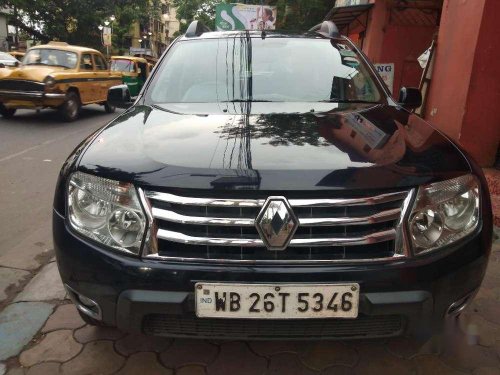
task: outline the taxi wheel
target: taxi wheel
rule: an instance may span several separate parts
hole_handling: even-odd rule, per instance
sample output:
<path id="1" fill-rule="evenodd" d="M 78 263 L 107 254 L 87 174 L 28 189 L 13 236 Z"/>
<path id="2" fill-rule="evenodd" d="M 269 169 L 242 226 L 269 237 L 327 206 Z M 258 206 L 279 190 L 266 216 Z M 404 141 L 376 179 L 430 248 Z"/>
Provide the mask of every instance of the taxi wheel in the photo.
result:
<path id="1" fill-rule="evenodd" d="M 16 109 L 14 108 L 7 108 L 2 104 L 0 102 L 0 113 L 2 116 L 2 117 L 7 119 L 13 117 L 16 111 Z"/>
<path id="2" fill-rule="evenodd" d="M 106 102 L 105 104 L 104 102 L 104 106 L 106 113 L 114 113 L 116 109 L 116 107 L 111 105 Z"/>
<path id="3" fill-rule="evenodd" d="M 76 120 L 78 117 L 80 112 L 81 106 L 80 100 L 78 95 L 74 92 L 70 92 L 66 95 L 66 99 L 64 103 L 60 108 L 60 112 L 62 117 L 64 121 L 70 122 Z"/>

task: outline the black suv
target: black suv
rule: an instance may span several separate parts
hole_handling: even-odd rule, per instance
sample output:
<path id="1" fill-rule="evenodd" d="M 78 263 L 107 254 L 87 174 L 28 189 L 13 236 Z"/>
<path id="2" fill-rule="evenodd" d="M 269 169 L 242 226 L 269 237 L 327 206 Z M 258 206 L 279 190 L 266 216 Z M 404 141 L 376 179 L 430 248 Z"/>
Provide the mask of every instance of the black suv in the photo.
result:
<path id="1" fill-rule="evenodd" d="M 125 86 L 111 88 L 109 102 L 129 109 L 84 141 L 63 165 L 54 197 L 53 231 L 58 265 L 65 286 L 84 319 L 91 324 L 115 326 L 152 335 L 257 339 L 280 338 L 377 338 L 409 334 L 427 336 L 442 327 L 447 319 L 458 315 L 478 290 L 484 274 L 491 246 L 492 231 L 491 204 L 482 171 L 459 147 L 409 110 L 421 105 L 419 90 L 403 88 L 396 103 L 372 66 L 354 44 L 338 33 L 333 23 L 327 21 L 303 35 L 272 32 L 209 32 L 197 21 L 167 49 L 136 101 L 131 103 Z"/>

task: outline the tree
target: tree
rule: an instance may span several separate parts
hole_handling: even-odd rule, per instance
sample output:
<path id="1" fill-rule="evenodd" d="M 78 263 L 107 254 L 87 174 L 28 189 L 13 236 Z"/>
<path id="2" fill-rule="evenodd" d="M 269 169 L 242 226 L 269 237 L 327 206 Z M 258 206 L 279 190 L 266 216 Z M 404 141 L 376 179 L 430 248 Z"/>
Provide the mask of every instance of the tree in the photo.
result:
<path id="1" fill-rule="evenodd" d="M 108 16 L 115 15 L 116 19 L 113 25 L 114 39 L 118 47 L 122 47 L 124 43 L 124 38 L 133 22 L 140 20 L 141 16 L 149 11 L 150 4 L 148 0 L 111 0 L 107 1 L 97 0 L 0 0 L 0 5 L 17 10 L 10 15 L 9 23 L 18 27 L 28 33 L 35 39 L 45 42 L 52 40 L 59 40 L 74 44 L 83 45 L 102 49 L 101 36 L 98 28 Z"/>
<path id="2" fill-rule="evenodd" d="M 244 2 L 248 4 L 277 6 L 278 17 L 277 20 L 277 28 L 283 30 L 307 30 L 313 26 L 321 22 L 325 16 L 334 4 L 334 0 L 249 0 Z M 229 3 L 238 1 L 223 0 L 221 1 L 215 0 L 173 0 L 173 4 L 177 9 L 177 19 L 181 22 L 180 33 L 184 32 L 191 21 L 196 20 L 200 20 L 205 24 L 212 29 L 215 27 L 215 8 L 217 3 L 225 2 Z"/>

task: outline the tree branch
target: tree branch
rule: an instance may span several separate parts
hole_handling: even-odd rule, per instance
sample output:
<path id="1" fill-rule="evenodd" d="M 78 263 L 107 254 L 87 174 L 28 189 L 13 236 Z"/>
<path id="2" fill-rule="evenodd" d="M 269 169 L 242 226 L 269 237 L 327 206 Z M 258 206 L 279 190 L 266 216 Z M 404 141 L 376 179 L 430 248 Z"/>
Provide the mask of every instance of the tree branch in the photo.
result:
<path id="1" fill-rule="evenodd" d="M 9 17 L 9 24 L 13 26 L 16 26 L 38 39 L 45 43 L 51 40 L 50 39 L 50 38 L 44 34 L 34 28 L 27 25 L 26 25 L 18 19 L 17 19 L 13 17 Z"/>

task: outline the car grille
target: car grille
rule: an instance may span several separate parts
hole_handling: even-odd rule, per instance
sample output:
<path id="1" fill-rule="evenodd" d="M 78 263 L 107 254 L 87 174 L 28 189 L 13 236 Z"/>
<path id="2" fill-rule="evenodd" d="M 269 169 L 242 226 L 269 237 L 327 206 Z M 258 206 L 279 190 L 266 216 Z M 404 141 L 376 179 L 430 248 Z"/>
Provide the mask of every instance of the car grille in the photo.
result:
<path id="1" fill-rule="evenodd" d="M 24 92 L 29 91 L 33 92 L 40 91 L 38 92 L 44 91 L 44 84 L 39 82 L 30 81 L 24 80 L 0 80 L 0 90 L 18 91 L 22 91 Z"/>
<path id="2" fill-rule="evenodd" d="M 401 223 L 411 192 L 401 191 L 369 196 L 363 196 L 344 198 L 320 198 L 286 197 L 299 222 L 299 226 L 287 248 L 281 251 L 271 251 L 266 248 L 255 226 L 255 219 L 265 202 L 267 196 L 250 199 L 236 197 L 232 198 L 194 197 L 181 196 L 169 193 L 146 191 L 145 196 L 154 221 L 151 242 L 146 256 L 183 261 L 238 262 L 262 262 L 271 263 L 282 262 L 369 261 L 393 259 L 403 255 Z"/>
<path id="3" fill-rule="evenodd" d="M 143 333 L 151 335 L 160 336 L 205 337 L 224 339 L 303 339 L 307 338 L 324 339 L 375 338 L 392 337 L 401 335 L 404 329 L 404 319 L 398 315 L 360 316 L 355 319 L 333 319 L 285 320 L 237 319 L 201 319 L 193 316 L 158 314 L 149 314 L 143 320 Z"/>

